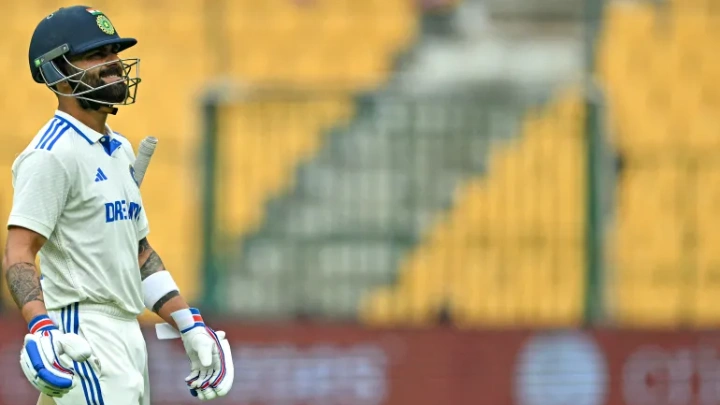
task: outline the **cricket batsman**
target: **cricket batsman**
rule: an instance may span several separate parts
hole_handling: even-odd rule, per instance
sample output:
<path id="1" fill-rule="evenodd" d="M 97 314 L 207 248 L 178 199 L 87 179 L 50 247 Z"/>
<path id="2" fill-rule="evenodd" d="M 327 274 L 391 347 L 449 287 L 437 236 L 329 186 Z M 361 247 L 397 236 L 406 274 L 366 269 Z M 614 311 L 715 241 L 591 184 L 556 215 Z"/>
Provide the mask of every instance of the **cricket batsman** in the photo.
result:
<path id="1" fill-rule="evenodd" d="M 58 108 L 12 165 L 14 194 L 2 267 L 10 292 L 28 326 L 20 356 L 20 367 L 31 384 L 41 392 L 38 404 L 77 405 L 149 405 L 148 355 L 137 317 L 147 307 L 178 331 L 189 359 L 190 373 L 185 380 L 191 394 L 203 401 L 227 395 L 233 384 L 234 372 L 230 349 L 224 333 L 206 326 L 198 310 L 189 307 L 161 259 L 148 241 L 149 225 L 133 167 L 136 158 L 131 144 L 106 124 L 108 114 L 117 114 L 117 106 L 133 104 L 140 81 L 137 71 L 139 59 L 119 58 L 119 53 L 137 44 L 137 39 L 121 37 L 107 16 L 100 11 L 86 6 L 64 7 L 44 17 L 35 29 L 29 47 L 29 68 L 34 81 L 45 85 L 57 95 Z M 43 267 L 41 279 L 35 265 L 38 254 Z"/>

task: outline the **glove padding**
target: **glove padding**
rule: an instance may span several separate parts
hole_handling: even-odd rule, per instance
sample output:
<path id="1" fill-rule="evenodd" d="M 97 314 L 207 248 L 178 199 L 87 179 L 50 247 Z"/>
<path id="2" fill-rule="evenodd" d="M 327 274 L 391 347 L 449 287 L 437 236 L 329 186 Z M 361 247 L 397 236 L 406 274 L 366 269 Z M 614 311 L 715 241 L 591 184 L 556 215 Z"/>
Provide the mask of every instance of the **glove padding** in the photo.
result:
<path id="1" fill-rule="evenodd" d="M 216 332 L 205 325 L 197 309 L 192 308 L 191 311 L 194 324 L 187 328 L 181 330 L 181 337 L 191 364 L 191 372 L 185 379 L 186 383 L 190 389 L 190 393 L 203 401 L 225 396 L 231 389 L 234 378 L 234 368 L 229 343 L 225 338 L 225 332 L 221 331 Z M 182 323 L 174 316 L 179 327 Z"/>
<path id="2" fill-rule="evenodd" d="M 77 334 L 60 332 L 47 315 L 42 315 L 33 319 L 30 324 L 30 333 L 25 336 L 23 348 L 20 355 L 20 362 L 23 372 L 28 380 L 41 392 L 51 397 L 62 397 L 75 387 L 77 380 L 73 365 L 73 361 L 79 362 L 90 361 L 93 369 L 100 374 L 100 363 L 94 355 L 88 342 Z"/>

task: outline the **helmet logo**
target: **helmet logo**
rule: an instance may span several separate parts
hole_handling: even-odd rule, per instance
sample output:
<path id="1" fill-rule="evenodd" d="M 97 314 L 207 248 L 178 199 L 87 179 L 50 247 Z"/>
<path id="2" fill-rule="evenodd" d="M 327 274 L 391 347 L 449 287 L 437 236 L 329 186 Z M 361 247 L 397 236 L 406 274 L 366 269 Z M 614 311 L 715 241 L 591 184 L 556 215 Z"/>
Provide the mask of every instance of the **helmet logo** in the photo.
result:
<path id="1" fill-rule="evenodd" d="M 112 35 L 115 33 L 115 29 L 111 22 L 110 21 L 106 16 L 101 14 L 97 16 L 96 21 L 98 26 L 105 34 Z"/>

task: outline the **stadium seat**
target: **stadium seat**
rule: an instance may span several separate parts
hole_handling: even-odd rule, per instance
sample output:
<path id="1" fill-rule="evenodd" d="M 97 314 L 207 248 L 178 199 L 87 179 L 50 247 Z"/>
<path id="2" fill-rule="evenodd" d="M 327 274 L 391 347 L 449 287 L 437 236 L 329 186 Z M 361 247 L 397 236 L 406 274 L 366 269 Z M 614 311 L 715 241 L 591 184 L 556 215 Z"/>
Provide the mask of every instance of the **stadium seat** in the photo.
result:
<path id="1" fill-rule="evenodd" d="M 441 217 L 402 265 L 396 286 L 382 288 L 369 294 L 360 309 L 361 320 L 372 325 L 402 324 L 423 325 L 437 317 L 441 310 L 447 309 L 454 323 L 462 327 L 525 325 L 573 325 L 579 321 L 582 313 L 584 278 L 584 250 L 582 245 L 584 226 L 585 155 L 581 128 L 583 109 L 577 93 L 569 92 L 539 112 L 530 113 L 519 137 L 494 148 L 487 173 L 466 182 L 460 190 L 453 208 Z M 391 304 L 409 311 L 392 311 Z"/>
<path id="2" fill-rule="evenodd" d="M 703 0 L 674 0 L 667 8 L 646 2 L 610 3 L 604 21 L 599 53 L 599 74 L 607 95 L 614 143 L 624 162 L 617 189 L 617 210 L 613 256 L 616 260 L 609 290 L 615 317 L 621 325 L 667 327 L 686 325 L 716 326 L 720 321 L 720 312 L 711 297 L 717 297 L 717 264 L 720 260 L 720 250 L 712 248 L 720 239 L 716 226 L 720 167 L 716 163 L 720 139 L 720 120 L 716 114 L 720 92 L 720 59 L 713 49 L 720 35 L 717 29 L 720 18 L 707 10 L 711 3 Z"/>
<path id="3" fill-rule="evenodd" d="M 262 2 L 238 1 L 227 1 L 223 22 L 228 30 L 225 34 L 226 46 L 234 51 L 229 53 L 227 63 L 228 73 L 252 83 L 267 85 L 288 85 L 302 87 L 314 87 L 335 88 L 342 86 L 350 90 L 375 88 L 388 78 L 390 63 L 396 54 L 408 45 L 415 35 L 417 19 L 411 3 L 402 0 L 362 1 L 314 0 L 306 3 L 281 0 L 269 0 Z"/>

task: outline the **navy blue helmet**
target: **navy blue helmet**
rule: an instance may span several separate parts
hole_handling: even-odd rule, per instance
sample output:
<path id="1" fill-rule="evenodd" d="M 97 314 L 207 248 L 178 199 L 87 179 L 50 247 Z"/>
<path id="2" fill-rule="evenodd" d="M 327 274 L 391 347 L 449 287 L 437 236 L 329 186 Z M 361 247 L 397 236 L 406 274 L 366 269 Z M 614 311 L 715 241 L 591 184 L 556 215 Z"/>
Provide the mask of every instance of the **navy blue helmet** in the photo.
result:
<path id="1" fill-rule="evenodd" d="M 75 6 L 62 8 L 47 16 L 38 24 L 33 34 L 29 49 L 29 64 L 32 77 L 36 82 L 45 84 L 59 95 L 75 97 L 86 102 L 80 103 L 93 106 L 104 105 L 122 105 L 134 103 L 137 89 L 140 79 L 138 75 L 139 58 L 126 58 L 93 66 L 87 69 L 82 69 L 72 64 L 68 58 L 86 53 L 93 50 L 110 46 L 116 54 L 137 44 L 137 39 L 121 37 L 107 16 L 102 12 L 87 6 Z M 122 65 L 122 77 L 127 89 L 126 99 L 120 102 L 97 99 L 94 95 L 101 94 L 96 91 L 115 83 L 108 83 L 91 86 L 83 80 L 90 69 L 101 69 L 104 65 L 117 64 Z M 69 82 L 73 90 L 71 94 L 58 92 L 55 85 L 65 81 Z M 62 66 L 71 66 L 70 72 Z M 134 69 L 134 78 L 130 75 Z"/>

